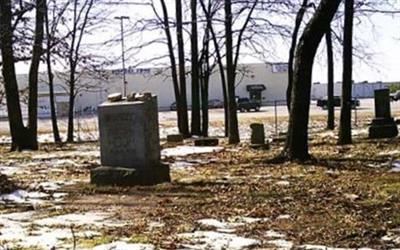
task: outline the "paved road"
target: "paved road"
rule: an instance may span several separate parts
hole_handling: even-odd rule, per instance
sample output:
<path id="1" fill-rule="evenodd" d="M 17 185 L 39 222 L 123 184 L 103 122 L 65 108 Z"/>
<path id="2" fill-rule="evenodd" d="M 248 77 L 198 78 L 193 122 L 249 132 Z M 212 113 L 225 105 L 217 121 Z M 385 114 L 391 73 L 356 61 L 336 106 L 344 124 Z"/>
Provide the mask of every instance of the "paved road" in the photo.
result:
<path id="1" fill-rule="evenodd" d="M 238 115 L 239 120 L 244 119 L 258 119 L 256 118 L 275 117 L 275 106 L 263 106 L 259 112 L 239 112 Z M 356 108 L 358 113 L 374 113 L 374 99 L 360 99 L 360 107 Z M 171 122 L 176 120 L 176 112 L 172 111 L 164 111 L 159 113 L 159 119 L 161 124 Z M 210 121 L 222 121 L 224 118 L 224 113 L 223 109 L 211 109 L 210 112 Z M 324 115 L 328 112 L 317 106 L 314 100 L 311 105 L 310 112 L 311 116 L 318 115 Z M 49 119 L 39 119 L 39 130 L 46 131 L 51 129 L 51 124 Z M 85 117 L 80 119 L 81 123 L 83 121 L 87 124 L 92 124 L 93 128 L 97 126 L 97 119 L 95 115 L 89 117 Z M 282 105 L 276 107 L 276 112 L 279 117 L 283 117 L 288 116 L 288 112 L 286 106 Z M 391 105 L 392 109 L 392 113 L 396 115 L 400 115 L 400 101 L 398 102 L 392 102 Z M 0 133 L 4 134 L 8 132 L 8 124 L 7 120 L 0 120 Z M 66 117 L 58 120 L 61 130 L 66 129 L 67 123 Z M 336 112 L 339 112 L 340 108 L 336 108 Z M 190 110 L 189 113 L 190 116 Z"/>

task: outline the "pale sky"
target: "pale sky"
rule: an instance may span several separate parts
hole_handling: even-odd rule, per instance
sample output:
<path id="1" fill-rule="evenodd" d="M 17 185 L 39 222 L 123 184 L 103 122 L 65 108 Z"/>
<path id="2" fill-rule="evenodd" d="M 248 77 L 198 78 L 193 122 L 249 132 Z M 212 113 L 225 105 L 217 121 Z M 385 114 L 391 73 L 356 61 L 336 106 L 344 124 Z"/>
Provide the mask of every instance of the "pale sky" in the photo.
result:
<path id="1" fill-rule="evenodd" d="M 354 70 L 353 77 L 356 82 L 365 80 L 372 81 L 400 81 L 400 15 L 393 17 L 379 14 L 375 14 L 368 19 L 361 19 L 361 24 L 357 21 L 354 29 L 355 35 L 355 45 L 362 44 L 369 56 L 361 61 L 356 56 L 354 59 Z M 133 25 L 139 18 L 149 18 L 153 15 L 151 10 L 145 7 L 141 7 L 121 6 L 110 6 L 109 10 L 113 11 L 109 18 L 110 26 L 104 27 L 95 34 L 87 38 L 86 42 L 93 43 L 97 43 L 114 37 L 118 37 L 120 29 L 120 25 L 119 21 L 113 19 L 114 16 L 125 15 L 130 17 L 125 26 L 129 33 L 129 26 Z M 240 59 L 240 63 L 250 63 L 267 61 L 272 62 L 286 62 L 288 55 L 289 41 L 284 42 L 278 41 L 273 44 L 274 55 L 262 60 L 253 56 L 248 55 L 244 56 Z M 319 52 L 316 59 L 313 77 L 313 81 L 326 82 L 326 62 L 324 39 L 320 46 Z M 138 54 L 128 59 L 126 65 L 134 65 L 139 61 L 159 55 L 165 54 L 167 50 L 167 46 L 163 44 L 159 44 L 143 50 Z M 111 46 L 106 47 L 92 46 L 92 49 L 97 53 L 108 58 L 120 56 L 121 48 L 119 43 L 116 43 Z M 126 36 L 126 49 L 137 44 L 140 39 L 144 40 L 163 36 L 162 31 L 154 31 L 139 38 Z M 341 47 L 337 48 L 335 67 L 335 81 L 341 81 Z M 18 73 L 26 73 L 28 69 L 28 65 L 19 64 L 17 68 Z M 170 6 L 170 15 L 173 15 L 173 6 Z M 242 50 L 247 54 L 255 54 L 250 51 Z M 121 64 L 117 63 L 114 68 L 120 68 Z M 43 66 L 41 70 L 46 70 Z"/>

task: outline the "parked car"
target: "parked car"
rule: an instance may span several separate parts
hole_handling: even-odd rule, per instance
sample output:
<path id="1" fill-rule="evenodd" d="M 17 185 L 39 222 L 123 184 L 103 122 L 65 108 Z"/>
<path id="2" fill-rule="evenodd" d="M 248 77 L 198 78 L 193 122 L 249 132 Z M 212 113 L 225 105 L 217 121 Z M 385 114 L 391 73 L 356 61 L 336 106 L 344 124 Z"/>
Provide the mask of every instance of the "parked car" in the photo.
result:
<path id="1" fill-rule="evenodd" d="M 249 112 L 250 110 L 259 111 L 261 106 L 259 102 L 260 101 L 255 100 L 251 100 L 248 98 L 237 98 L 237 110 L 239 110 L 242 112 L 247 111 Z"/>
<path id="2" fill-rule="evenodd" d="M 212 99 L 208 101 L 208 107 L 211 108 L 223 108 L 224 106 L 224 105 L 223 101 L 216 99 Z"/>
<path id="3" fill-rule="evenodd" d="M 317 105 L 318 107 L 322 107 L 323 109 L 327 109 L 328 107 L 328 99 L 326 96 L 325 98 L 317 100 Z M 357 99 L 352 98 L 351 102 L 351 106 L 353 110 L 354 109 L 359 106 L 360 106 L 360 101 Z M 340 107 L 341 105 L 341 97 L 339 96 L 334 96 L 334 107 Z"/>
<path id="4" fill-rule="evenodd" d="M 390 94 L 390 100 L 392 101 L 396 101 L 400 100 L 400 90 L 399 90 L 394 93 Z"/>

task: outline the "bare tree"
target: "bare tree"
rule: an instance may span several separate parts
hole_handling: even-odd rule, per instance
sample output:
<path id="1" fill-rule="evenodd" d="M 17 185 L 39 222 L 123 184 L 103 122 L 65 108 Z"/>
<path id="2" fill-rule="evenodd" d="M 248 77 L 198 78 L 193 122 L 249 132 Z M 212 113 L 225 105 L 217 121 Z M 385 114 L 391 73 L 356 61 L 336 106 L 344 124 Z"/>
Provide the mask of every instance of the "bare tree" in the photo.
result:
<path id="1" fill-rule="evenodd" d="M 53 47 L 63 39 L 63 38 L 56 39 L 56 32 L 65 12 L 66 12 L 69 2 L 63 3 L 60 9 L 58 10 L 58 6 L 55 0 L 51 0 L 46 6 L 45 24 L 46 36 L 46 62 L 48 79 L 50 107 L 52 126 L 54 140 L 56 143 L 60 143 L 61 139 L 57 122 L 57 118 L 55 101 L 54 86 L 54 76 L 52 66 L 52 57 Z M 49 4 L 51 4 L 51 8 L 52 20 L 50 20 L 49 15 L 50 13 Z"/>
<path id="2" fill-rule="evenodd" d="M 201 135 L 201 125 L 200 102 L 200 94 L 199 73 L 199 69 L 198 46 L 198 41 L 197 18 L 197 0 L 190 0 L 191 10 L 191 78 L 192 86 L 191 90 L 192 94 L 192 109 L 191 107 L 192 114 L 191 118 L 192 120 L 191 127 L 191 131 L 193 135 Z"/>
<path id="3" fill-rule="evenodd" d="M 12 140 L 11 150 L 17 150 L 30 149 L 34 150 L 38 149 L 37 134 L 37 111 L 38 71 L 42 49 L 43 35 L 44 31 L 43 28 L 45 12 L 45 0 L 36 0 L 35 10 L 36 10 L 34 38 L 29 76 L 28 125 L 25 127 L 23 123 L 17 82 L 15 70 L 15 62 L 13 45 L 12 6 L 11 1 L 1 1 L 0 6 L 0 20 L 1 48 L 3 64 L 2 68 L 6 95 L 9 121 Z"/>
<path id="4" fill-rule="evenodd" d="M 288 69 L 288 85 L 286 95 L 286 100 L 288 109 L 290 112 L 290 106 L 291 96 L 293 81 L 293 68 L 295 52 L 296 47 L 298 38 L 298 34 L 300 30 L 301 24 L 303 20 L 304 15 L 309 5 L 307 0 L 303 0 L 303 2 L 298 12 L 297 12 L 294 29 L 293 31 L 291 44 L 289 52 Z"/>
<path id="5" fill-rule="evenodd" d="M 308 144 L 308 125 L 310 102 L 311 82 L 311 78 L 314 59 L 317 49 L 324 35 L 329 30 L 329 26 L 340 4 L 341 0 L 322 0 L 313 16 L 306 26 L 299 41 L 296 52 L 296 60 L 293 81 L 293 88 L 291 100 L 291 107 L 290 112 L 288 134 L 283 152 L 282 153 L 284 157 L 290 160 L 296 160 L 303 161 L 309 159 Z"/>
<path id="6" fill-rule="evenodd" d="M 327 129 L 332 130 L 334 130 L 335 124 L 335 118 L 334 97 L 334 63 L 333 50 L 331 30 L 329 27 L 329 29 L 325 36 L 326 40 L 327 58 L 328 83 L 327 85 L 328 101 L 327 100 L 328 108 L 328 109 Z"/>
<path id="7" fill-rule="evenodd" d="M 176 31 L 178 51 L 179 67 L 179 94 L 176 98 L 177 102 L 177 106 L 178 122 L 180 125 L 180 131 L 185 137 L 189 137 L 190 134 L 189 129 L 188 120 L 187 101 L 186 80 L 185 57 L 185 50 L 183 36 L 183 29 L 182 6 L 182 0 L 175 0 L 176 20 Z M 171 49 L 169 50 L 170 58 L 175 57 L 175 54 L 172 48 L 172 40 L 168 38 L 168 46 L 171 46 Z M 165 2 L 162 7 L 166 9 Z M 164 13 L 164 19 L 165 17 L 165 12 Z"/>
<path id="8" fill-rule="evenodd" d="M 87 29 L 90 24 L 91 13 L 95 0 L 85 0 L 83 1 L 73 0 L 72 15 L 72 21 L 71 25 L 72 27 L 70 37 L 70 41 L 66 43 L 67 49 L 67 59 L 68 63 L 69 77 L 67 83 L 69 87 L 69 100 L 68 121 L 67 142 L 74 142 L 74 110 L 76 94 L 76 90 L 77 74 L 78 66 L 83 57 L 81 53 L 81 47 L 83 38 L 86 33 L 87 35 Z"/>
<path id="9" fill-rule="evenodd" d="M 352 54 L 353 46 L 352 42 L 353 36 L 353 29 L 354 7 L 354 0 L 345 0 L 345 13 L 344 34 L 343 41 L 344 39 L 343 50 L 343 80 L 342 89 L 341 108 L 341 112 L 339 130 L 339 135 L 338 144 L 343 145 L 352 143 L 351 128 L 351 115 L 352 83 L 352 60 L 353 52 Z"/>

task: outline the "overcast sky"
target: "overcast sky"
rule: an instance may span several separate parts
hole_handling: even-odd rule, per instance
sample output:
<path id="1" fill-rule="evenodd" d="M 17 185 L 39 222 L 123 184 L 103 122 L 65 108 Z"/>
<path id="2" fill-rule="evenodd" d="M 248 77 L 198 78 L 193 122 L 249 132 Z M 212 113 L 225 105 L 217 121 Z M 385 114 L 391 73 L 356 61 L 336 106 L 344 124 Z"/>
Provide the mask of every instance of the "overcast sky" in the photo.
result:
<path id="1" fill-rule="evenodd" d="M 363 49 L 368 55 L 362 61 L 355 57 L 354 62 L 354 80 L 358 82 L 366 80 L 371 81 L 400 81 L 400 15 L 393 17 L 387 15 L 375 14 L 368 19 L 361 19 L 361 24 L 357 19 L 355 27 L 355 44 L 362 45 Z M 118 36 L 120 30 L 119 21 L 113 19 L 114 16 L 123 15 L 129 16 L 130 20 L 125 25 L 127 29 L 142 17 L 152 17 L 152 11 L 145 7 L 136 7 L 122 5 L 118 6 L 109 6 L 113 12 L 110 16 L 108 21 L 111 23 L 109 27 L 104 27 L 87 39 L 87 43 L 97 43 Z M 274 54 L 267 58 L 262 59 L 252 56 L 251 51 L 245 51 L 247 55 L 241 58 L 240 63 L 251 63 L 267 61 L 272 62 L 286 62 L 288 55 L 289 41 L 285 42 L 277 42 L 273 45 Z M 326 82 L 326 66 L 325 47 L 322 42 L 316 59 L 313 77 L 313 81 Z M 166 45 L 158 44 L 158 45 L 145 49 L 141 53 L 129 58 L 127 65 L 135 65 L 138 61 L 155 56 L 165 54 L 167 50 Z M 110 47 L 93 47 L 99 53 L 111 57 L 118 57 L 122 51 L 119 43 L 115 43 Z M 341 81 L 341 56 L 340 48 L 336 48 L 335 81 Z M 126 39 L 126 49 L 137 44 L 138 38 L 133 38 L 128 36 Z M 28 65 L 19 64 L 17 68 L 18 73 L 26 73 L 28 69 Z M 146 35 L 147 37 L 141 39 L 148 39 L 154 36 L 162 36 L 163 33 L 154 32 Z M 173 16 L 173 6 L 170 6 L 171 12 Z M 115 68 L 121 67 L 120 64 L 116 64 Z M 396 3 L 400 7 L 400 3 Z"/>

